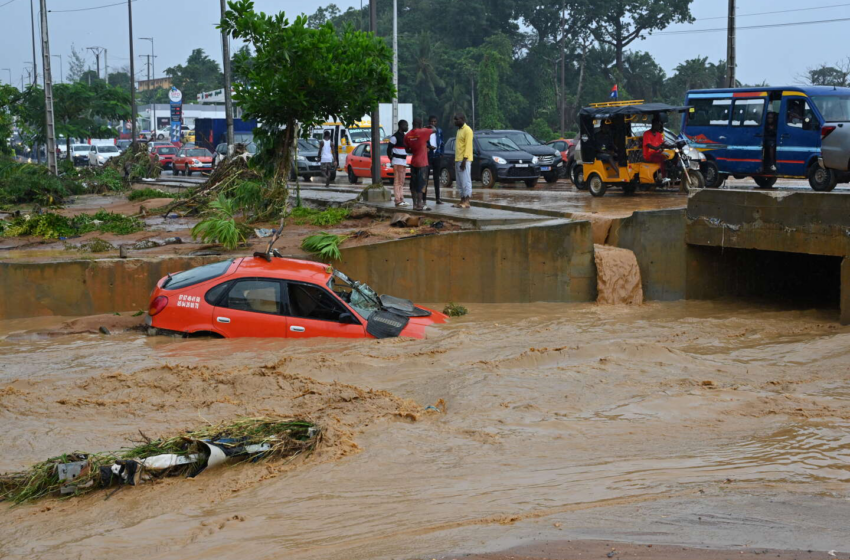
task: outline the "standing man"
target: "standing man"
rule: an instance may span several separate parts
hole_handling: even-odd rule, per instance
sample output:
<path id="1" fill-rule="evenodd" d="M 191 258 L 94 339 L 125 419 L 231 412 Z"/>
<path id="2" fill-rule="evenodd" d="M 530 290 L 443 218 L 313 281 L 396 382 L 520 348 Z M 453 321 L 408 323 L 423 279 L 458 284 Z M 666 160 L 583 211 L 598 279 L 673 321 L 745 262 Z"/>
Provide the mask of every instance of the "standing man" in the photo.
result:
<path id="1" fill-rule="evenodd" d="M 435 204 L 442 204 L 440 193 L 440 165 L 444 147 L 444 141 L 442 129 L 438 127 L 438 121 L 437 117 L 433 115 L 429 117 L 429 125 L 432 130 L 429 142 L 429 161 L 430 171 L 433 176 L 434 181 L 435 199 Z M 427 200 L 427 180 L 423 192 L 423 199 Z"/>
<path id="2" fill-rule="evenodd" d="M 431 210 L 425 203 L 424 191 L 428 181 L 429 159 L 429 145 L 432 129 L 422 127 L 422 119 L 416 117 L 413 121 L 413 128 L 405 137 L 405 145 L 412 155 L 411 166 L 411 181 L 410 188 L 414 203 L 413 210 Z"/>
<path id="3" fill-rule="evenodd" d="M 336 165 L 336 160 L 331 140 L 331 132 L 328 130 L 324 130 L 323 139 L 319 142 L 320 160 L 321 171 L 325 181 L 325 187 L 329 187 Z"/>
<path id="4" fill-rule="evenodd" d="M 473 157 L 473 144 L 474 138 L 472 129 L 466 123 L 465 114 L 459 113 L 454 116 L 454 123 L 458 130 L 456 139 L 455 158 L 457 185 L 461 198 L 461 202 L 454 207 L 463 208 L 470 208 L 470 200 L 472 192 L 471 169 Z"/>
<path id="5" fill-rule="evenodd" d="M 394 202 L 397 207 L 406 207 L 409 205 L 404 201 L 403 194 L 403 189 L 406 175 L 407 155 L 407 149 L 405 145 L 405 134 L 408 130 L 408 124 L 406 120 L 399 120 L 398 125 L 398 130 L 390 137 L 387 150 L 387 154 L 390 159 L 394 174 Z"/>

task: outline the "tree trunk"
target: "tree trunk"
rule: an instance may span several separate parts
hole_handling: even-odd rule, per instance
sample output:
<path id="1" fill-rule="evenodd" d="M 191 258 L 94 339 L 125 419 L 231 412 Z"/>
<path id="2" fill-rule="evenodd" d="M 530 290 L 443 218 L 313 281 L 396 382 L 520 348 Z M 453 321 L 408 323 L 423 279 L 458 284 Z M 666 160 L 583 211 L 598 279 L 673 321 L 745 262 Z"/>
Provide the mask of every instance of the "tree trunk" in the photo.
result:
<path id="1" fill-rule="evenodd" d="M 587 48 L 587 44 L 586 42 L 582 44 L 582 57 L 580 66 L 580 70 L 578 84 L 576 96 L 576 105 L 579 106 L 581 102 L 581 98 L 585 73 L 586 62 Z"/>
<path id="2" fill-rule="evenodd" d="M 624 76 L 624 52 L 622 18 L 618 18 L 615 28 L 616 37 L 615 35 L 616 63 L 616 67 L 621 77 Z"/>

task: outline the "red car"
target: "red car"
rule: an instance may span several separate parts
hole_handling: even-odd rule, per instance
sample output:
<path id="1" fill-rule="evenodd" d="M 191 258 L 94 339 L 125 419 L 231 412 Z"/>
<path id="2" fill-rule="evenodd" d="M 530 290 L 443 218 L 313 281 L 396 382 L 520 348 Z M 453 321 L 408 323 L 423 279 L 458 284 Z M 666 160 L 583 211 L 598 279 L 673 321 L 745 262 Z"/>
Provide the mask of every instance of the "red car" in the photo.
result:
<path id="1" fill-rule="evenodd" d="M 174 160 L 178 152 L 178 148 L 172 145 L 167 146 L 157 146 L 152 148 L 151 154 L 151 158 L 158 157 L 163 169 L 167 169 L 171 168 Z"/>
<path id="2" fill-rule="evenodd" d="M 366 142 L 357 146 L 352 153 L 347 156 L 346 161 L 346 169 L 350 183 L 355 184 L 359 182 L 360 178 L 371 178 L 371 142 Z M 393 181 L 394 176 L 394 172 L 389 158 L 386 154 L 388 143 L 381 143 L 381 177 L 385 180 Z M 408 154 L 407 159 L 406 179 L 410 177 L 410 165 L 412 156 Z"/>
<path id="3" fill-rule="evenodd" d="M 169 275 L 161 279 L 152 293 L 146 324 L 158 333 L 180 333 L 186 335 L 210 334 L 227 338 L 244 337 L 274 337 L 297 338 L 324 337 L 353 338 L 384 338 L 398 336 L 425 338 L 425 329 L 430 325 L 446 322 L 447 316 L 439 312 L 415 306 L 409 301 L 387 296 L 379 296 L 367 285 L 354 281 L 327 265 L 315 262 L 267 256 L 259 253 L 251 257 L 232 259 Z"/>
<path id="4" fill-rule="evenodd" d="M 181 170 L 184 175 L 191 175 L 192 172 L 211 171 L 213 156 L 209 150 L 195 146 L 189 147 L 184 147 L 179 149 L 172 163 L 172 169 L 173 175 L 178 175 Z"/>

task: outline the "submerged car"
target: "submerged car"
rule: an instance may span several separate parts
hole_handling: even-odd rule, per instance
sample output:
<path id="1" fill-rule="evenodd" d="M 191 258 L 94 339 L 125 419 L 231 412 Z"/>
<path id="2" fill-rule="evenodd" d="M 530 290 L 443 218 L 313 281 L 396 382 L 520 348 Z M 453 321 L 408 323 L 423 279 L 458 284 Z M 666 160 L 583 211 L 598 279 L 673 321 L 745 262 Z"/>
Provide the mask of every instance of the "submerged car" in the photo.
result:
<path id="1" fill-rule="evenodd" d="M 161 279 L 152 293 L 146 323 L 157 334 L 210 335 L 228 338 L 247 337 L 274 337 L 297 338 L 324 337 L 351 338 L 384 338 L 398 336 L 424 339 L 426 326 L 446 322 L 447 315 L 389 296 L 379 296 L 367 285 L 350 279 L 326 264 L 255 253 L 254 257 L 236 258 L 169 275 Z"/>

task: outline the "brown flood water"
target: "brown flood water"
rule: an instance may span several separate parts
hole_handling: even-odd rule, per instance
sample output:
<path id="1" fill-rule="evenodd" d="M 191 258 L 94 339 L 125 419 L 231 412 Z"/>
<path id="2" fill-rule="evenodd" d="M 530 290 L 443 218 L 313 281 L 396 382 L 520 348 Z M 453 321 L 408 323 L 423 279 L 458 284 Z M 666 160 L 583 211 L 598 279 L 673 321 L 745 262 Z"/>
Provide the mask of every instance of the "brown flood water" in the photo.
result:
<path id="1" fill-rule="evenodd" d="M 527 305 L 471 305 L 469 315 L 433 330 L 428 340 L 179 340 L 147 337 L 135 332 L 49 336 L 25 331 L 51 329 L 62 322 L 54 318 L 0 322 L 0 472 L 16 470 L 65 451 L 115 449 L 142 431 L 152 436 L 240 415 L 271 413 L 308 415 L 329 428 L 326 447 L 312 457 L 289 465 L 244 465 L 202 475 L 193 481 L 170 479 L 157 485 L 122 490 L 108 500 L 99 492 L 76 500 L 50 500 L 11 509 L 0 503 L 0 558 L 114 558 L 118 557 L 250 559 L 257 558 L 426 558 L 443 554 L 500 550 L 528 539 L 567 539 L 604 525 L 605 512 L 615 515 L 621 540 L 674 542 L 719 547 L 770 541 L 778 548 L 850 549 L 846 533 L 850 475 L 850 329 L 837 326 L 837 312 L 780 310 L 728 302 L 680 302 L 622 306 L 541 304 Z M 786 531 L 779 521 L 752 521 L 784 511 L 791 520 L 813 499 L 836 527 L 818 526 L 808 518 L 800 535 Z M 710 528 L 700 524 L 709 506 L 750 521 Z M 685 520 L 680 526 L 645 524 L 674 510 Z M 753 496 L 766 496 L 774 506 L 752 505 Z M 443 399 L 446 412 L 423 410 Z M 554 521 L 584 515 L 573 525 Z"/>

